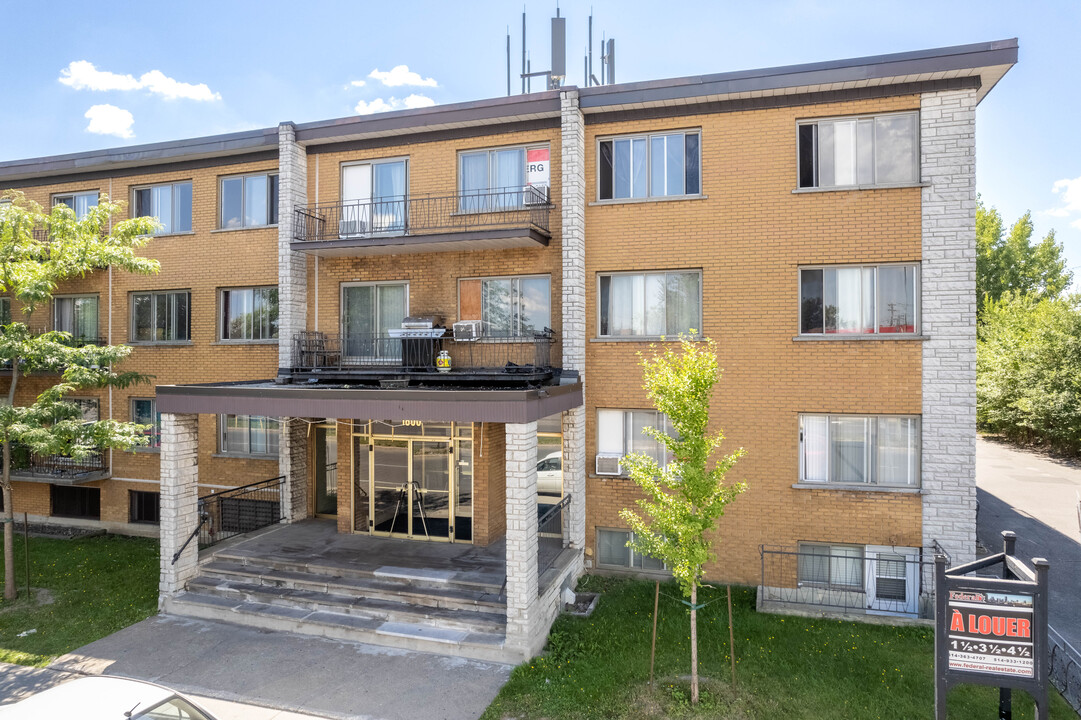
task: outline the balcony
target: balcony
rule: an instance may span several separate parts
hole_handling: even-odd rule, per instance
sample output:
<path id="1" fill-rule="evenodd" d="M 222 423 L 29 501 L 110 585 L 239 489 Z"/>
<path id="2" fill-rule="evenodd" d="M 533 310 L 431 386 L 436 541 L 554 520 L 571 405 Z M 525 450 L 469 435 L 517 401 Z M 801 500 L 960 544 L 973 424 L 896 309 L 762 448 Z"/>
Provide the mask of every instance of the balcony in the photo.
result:
<path id="1" fill-rule="evenodd" d="M 386 334 L 351 334 L 344 338 L 339 334 L 304 332 L 293 336 L 295 365 L 291 373 L 293 382 L 328 382 L 377 385 L 385 388 L 406 387 L 410 385 L 439 385 L 525 386 L 543 383 L 560 374 L 560 370 L 552 364 L 553 333 L 547 328 L 545 332 L 516 337 L 489 337 L 467 340 L 452 337 L 424 338 L 397 337 Z M 445 350 L 451 366 L 444 371 L 436 366 L 437 357 Z"/>
<path id="2" fill-rule="evenodd" d="M 552 205 L 545 187 L 517 187 L 440 196 L 378 198 L 370 201 L 347 201 L 298 206 L 296 210 L 292 250 L 322 257 L 333 257 L 500 249 L 547 246 L 551 237 L 549 222 Z"/>
<path id="3" fill-rule="evenodd" d="M 39 455 L 13 448 L 13 458 L 11 475 L 14 480 L 38 482 L 61 485 L 75 485 L 108 478 L 110 474 L 109 466 L 104 452 L 94 453 L 80 459 L 56 455 Z"/>

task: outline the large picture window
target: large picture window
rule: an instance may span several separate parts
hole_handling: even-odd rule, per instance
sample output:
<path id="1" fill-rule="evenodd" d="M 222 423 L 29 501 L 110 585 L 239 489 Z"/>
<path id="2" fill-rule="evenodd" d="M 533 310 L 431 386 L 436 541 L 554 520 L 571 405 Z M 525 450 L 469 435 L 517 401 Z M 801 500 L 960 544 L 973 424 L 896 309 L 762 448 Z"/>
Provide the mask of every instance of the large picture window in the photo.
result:
<path id="1" fill-rule="evenodd" d="M 800 416 L 800 482 L 823 483 L 916 487 L 920 486 L 920 418 L 912 416 L 873 416 L 806 414 Z"/>
<path id="2" fill-rule="evenodd" d="M 278 338 L 278 288 L 272 287 L 231 289 L 221 290 L 221 340 L 256 342 Z"/>
<path id="3" fill-rule="evenodd" d="M 662 413 L 651 410 L 598 409 L 597 448 L 598 456 L 620 458 L 633 453 L 645 454 L 653 458 L 663 468 L 669 460 L 662 444 L 658 442 L 644 432 L 645 427 L 656 427 L 671 436 L 674 432 L 667 417 Z"/>
<path id="4" fill-rule="evenodd" d="M 800 333 L 805 334 L 913 334 L 918 332 L 919 266 L 914 264 L 872 266 L 805 268 L 800 270 Z"/>
<path id="5" fill-rule="evenodd" d="M 221 229 L 235 229 L 278 224 L 278 210 L 279 178 L 277 174 L 260 173 L 248 175 L 223 178 L 220 184 Z"/>
<path id="6" fill-rule="evenodd" d="M 53 306 L 54 314 L 54 330 L 70 333 L 74 340 L 96 340 L 99 336 L 98 330 L 99 300 L 97 294 L 84 296 L 62 296 L 54 298 Z"/>
<path id="7" fill-rule="evenodd" d="M 156 233 L 160 235 L 191 232 L 192 228 L 192 182 L 183 182 L 138 188 L 134 190 L 135 216 L 140 217 L 156 217 L 163 227 Z"/>
<path id="8" fill-rule="evenodd" d="M 824 188 L 911 184 L 918 181 L 919 158 L 918 127 L 919 114 L 915 111 L 862 117 L 851 117 L 801 122 L 798 126 L 799 187 L 804 188 Z"/>
<path id="9" fill-rule="evenodd" d="M 548 198 L 549 174 L 549 148 L 545 146 L 506 148 L 464 152 L 459 154 L 459 172 L 460 212 L 478 212 L 516 207 L 533 202 L 546 202 Z"/>
<path id="10" fill-rule="evenodd" d="M 697 195 L 701 193 L 700 134 L 696 131 L 612 138 L 599 141 L 598 196 L 599 200 L 629 199 Z"/>
<path id="11" fill-rule="evenodd" d="M 461 280 L 459 284 L 459 318 L 463 320 L 482 320 L 483 335 L 489 337 L 529 337 L 551 326 L 551 303 L 550 276 L 533 276 L 527 277 L 483 278 Z"/>
<path id="12" fill-rule="evenodd" d="M 599 308 L 600 336 L 605 337 L 636 336 L 650 337 L 679 335 L 694 329 L 701 331 L 701 273 L 697 271 L 682 271 L 641 274 L 613 274 L 599 276 Z"/>
<path id="13" fill-rule="evenodd" d="M 277 455 L 279 450 L 280 424 L 278 418 L 252 415 L 219 415 L 220 440 L 219 446 L 222 453 L 251 455 Z"/>
<path id="14" fill-rule="evenodd" d="M 173 292 L 133 293 L 132 301 L 131 342 L 162 343 L 185 342 L 190 341 L 190 292 L 185 291 Z"/>

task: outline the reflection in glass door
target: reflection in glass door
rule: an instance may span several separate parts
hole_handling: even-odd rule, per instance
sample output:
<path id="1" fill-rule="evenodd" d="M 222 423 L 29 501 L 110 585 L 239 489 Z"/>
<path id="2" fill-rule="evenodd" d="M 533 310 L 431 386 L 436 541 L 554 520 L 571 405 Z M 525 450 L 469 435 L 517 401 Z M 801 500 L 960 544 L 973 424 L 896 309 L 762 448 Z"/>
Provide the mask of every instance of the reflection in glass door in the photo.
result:
<path id="1" fill-rule="evenodd" d="M 411 441 L 412 450 L 411 517 L 410 535 L 427 539 L 445 539 L 450 536 L 451 518 L 450 475 L 449 471 L 450 443 L 443 441 L 416 441 Z"/>
<path id="2" fill-rule="evenodd" d="M 341 326 L 344 337 L 345 362 L 401 361 L 400 342 L 389 342 L 385 339 L 389 328 L 399 328 L 408 313 L 408 284 L 404 283 L 387 284 L 347 285 L 342 287 L 342 313 Z"/>
<path id="3" fill-rule="evenodd" d="M 337 516 L 337 441 L 335 428 L 315 427 L 315 465 L 314 469 L 315 485 L 314 511 L 317 516 Z"/>
<path id="4" fill-rule="evenodd" d="M 375 532 L 408 535 L 410 515 L 409 508 L 409 440 L 397 440 L 375 439 L 373 448 L 372 503 L 371 529 Z"/>

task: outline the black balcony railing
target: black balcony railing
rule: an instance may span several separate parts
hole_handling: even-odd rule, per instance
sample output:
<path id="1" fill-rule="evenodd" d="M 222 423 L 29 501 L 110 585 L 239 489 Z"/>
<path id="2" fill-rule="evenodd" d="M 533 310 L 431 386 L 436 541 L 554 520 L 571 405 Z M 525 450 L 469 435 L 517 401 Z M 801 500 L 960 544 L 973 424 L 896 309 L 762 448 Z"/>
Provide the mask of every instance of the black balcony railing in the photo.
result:
<path id="1" fill-rule="evenodd" d="M 485 337 L 469 340 L 456 340 L 451 336 L 432 338 L 394 337 L 388 334 L 363 333 L 342 335 L 317 332 L 304 332 L 294 336 L 294 370 L 305 373 L 358 371 L 386 373 L 430 373 L 436 376 L 471 374 L 529 375 L 552 371 L 552 348 L 554 333 L 547 330 L 525 336 L 501 337 Z M 436 360 L 443 350 L 450 357 L 450 369 L 445 373 L 439 372 Z"/>
<path id="2" fill-rule="evenodd" d="M 59 455 L 41 455 L 13 450 L 13 473 L 25 477 L 65 479 L 78 479 L 92 476 L 96 479 L 98 475 L 109 471 L 105 453 L 97 452 L 78 459 Z"/>
<path id="3" fill-rule="evenodd" d="M 363 201 L 346 201 L 298 206 L 295 210 L 294 240 L 298 242 L 322 242 L 344 240 L 372 240 L 374 244 L 378 238 L 411 235 L 439 234 L 512 228 L 533 229 L 548 235 L 551 206 L 546 186 L 530 186 L 469 192 L 438 196 L 396 196 Z"/>
<path id="4" fill-rule="evenodd" d="M 541 514 L 538 520 L 538 576 L 542 575 L 553 563 L 567 545 L 568 538 L 564 532 L 564 516 L 568 511 L 572 496 L 568 493 L 556 504 L 551 506 Z"/>

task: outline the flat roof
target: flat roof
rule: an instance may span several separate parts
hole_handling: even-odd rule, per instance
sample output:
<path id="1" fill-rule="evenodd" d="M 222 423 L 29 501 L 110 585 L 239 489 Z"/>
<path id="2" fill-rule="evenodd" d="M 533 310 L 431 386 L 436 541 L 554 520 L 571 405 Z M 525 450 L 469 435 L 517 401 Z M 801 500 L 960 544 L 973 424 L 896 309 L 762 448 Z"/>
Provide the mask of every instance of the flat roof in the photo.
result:
<path id="1" fill-rule="evenodd" d="M 582 88 L 571 86 L 543 92 L 295 124 L 297 141 L 305 146 L 474 127 L 496 127 L 510 123 L 560 117 L 560 93 L 577 89 L 583 113 L 617 112 L 645 108 L 897 85 L 974 77 L 979 102 L 1018 60 L 1018 40 L 1012 38 L 989 42 L 814 63 Z M 14 181 L 151 166 L 166 163 L 245 154 L 278 148 L 278 127 L 243 132 L 69 154 L 0 162 L 0 181 Z"/>

